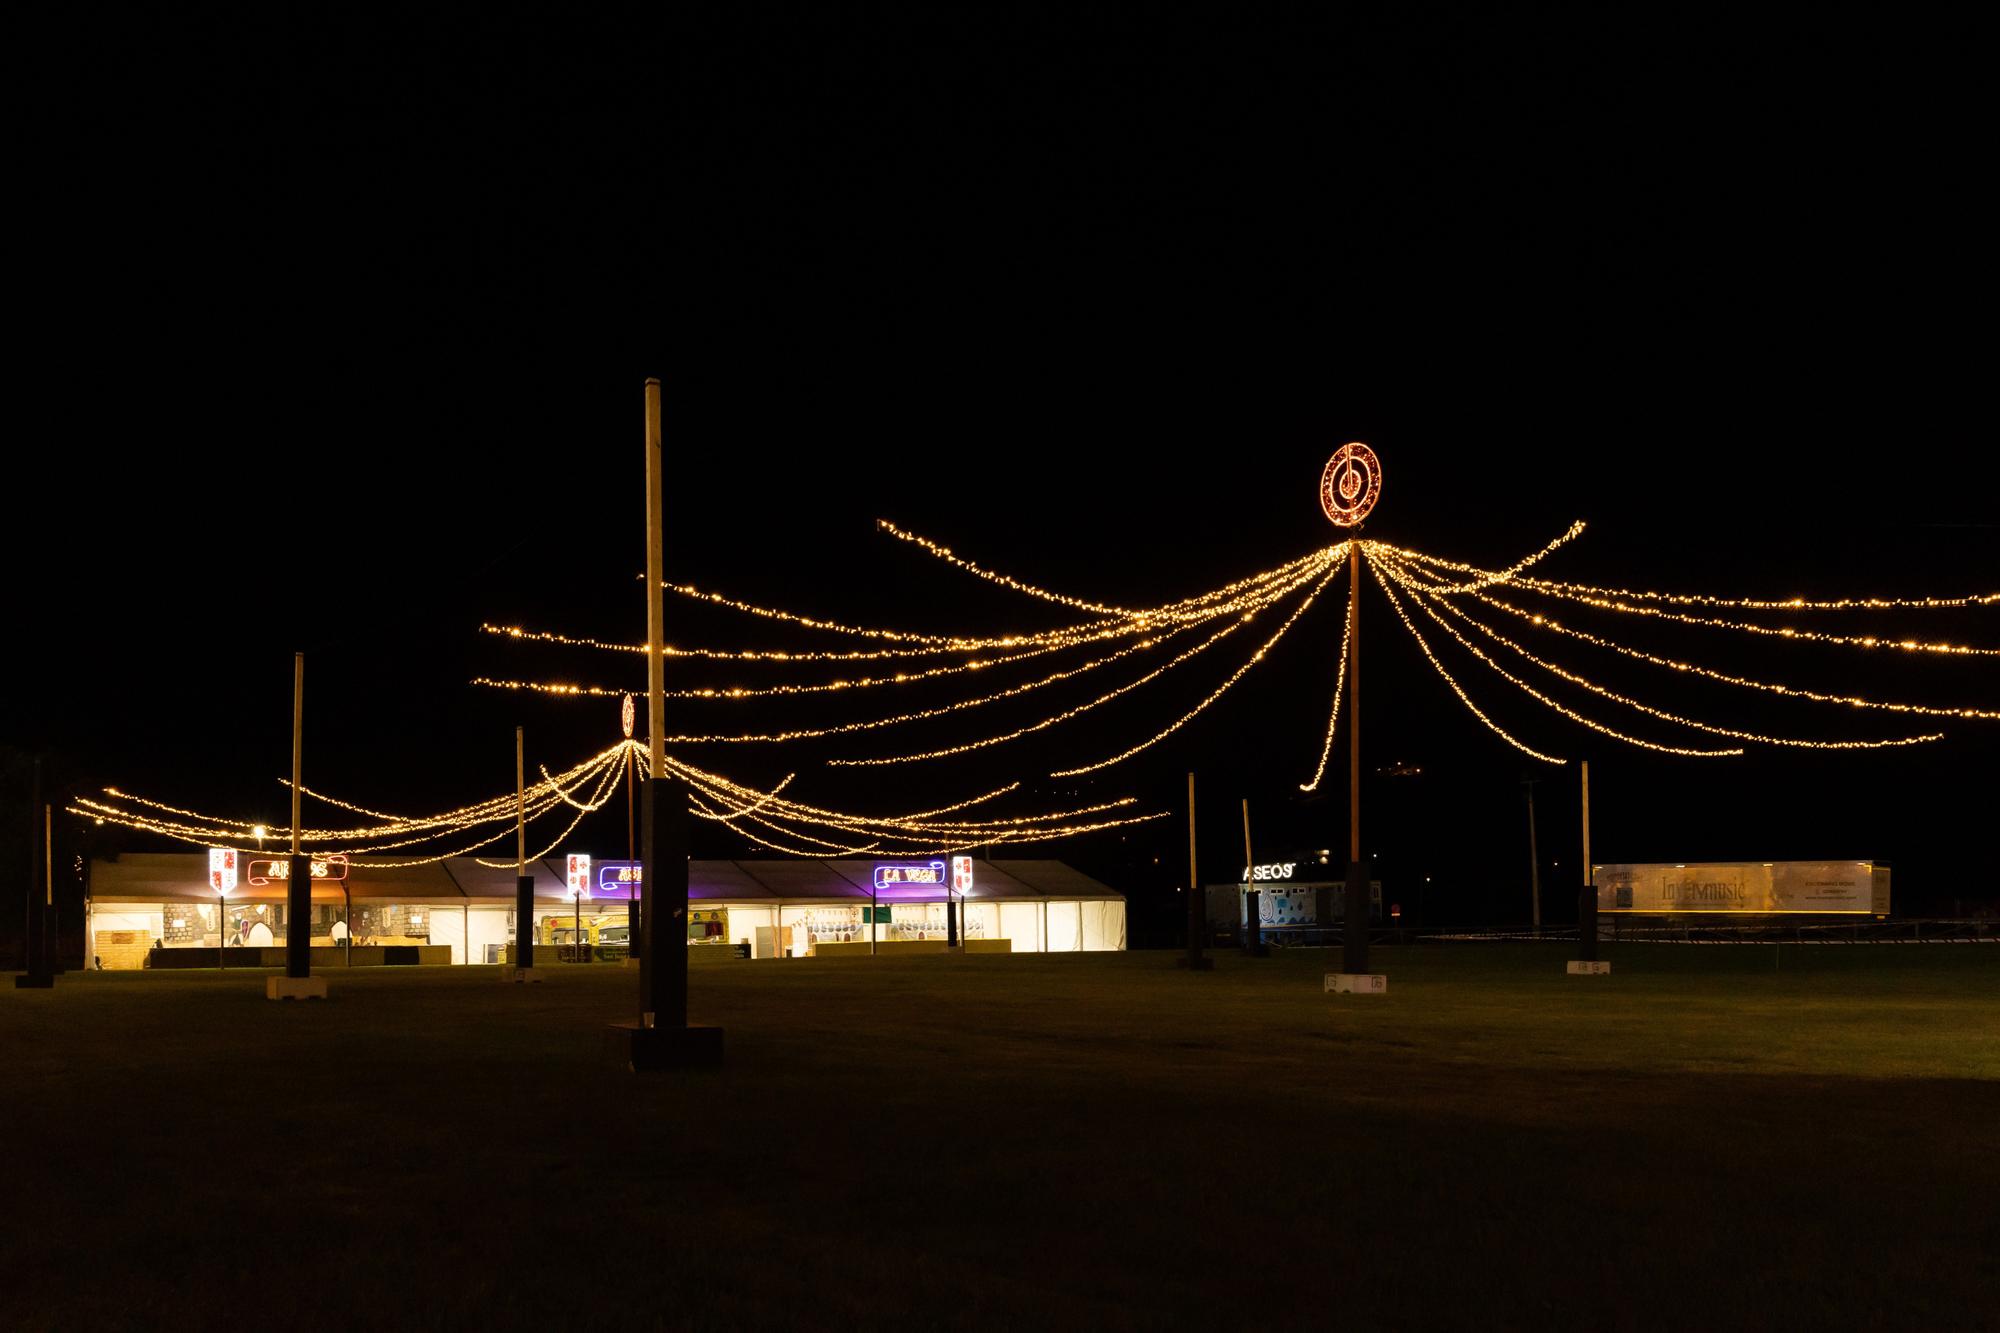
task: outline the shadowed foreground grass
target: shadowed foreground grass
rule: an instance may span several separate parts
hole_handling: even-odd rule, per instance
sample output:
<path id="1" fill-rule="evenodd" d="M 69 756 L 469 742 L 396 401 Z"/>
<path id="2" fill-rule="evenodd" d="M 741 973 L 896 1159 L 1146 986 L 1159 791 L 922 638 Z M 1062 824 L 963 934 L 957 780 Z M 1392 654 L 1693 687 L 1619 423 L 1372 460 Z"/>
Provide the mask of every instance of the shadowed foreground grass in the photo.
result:
<path id="1" fill-rule="evenodd" d="M 52 992 L 0 991 L 11 1209 L 0 1220 L 0 1322 L 22 1327 L 1169 1326 L 1399 1328 L 2000 1327 L 2000 947 L 1616 947 L 1611 978 L 1566 978 L 1559 946 L 1453 944 L 1378 951 L 1388 996 L 1322 996 L 1327 954 L 1305 951 L 1189 977 L 1165 954 L 815 960 L 702 967 L 693 972 L 694 1018 L 728 1027 L 725 1072 L 636 1078 L 602 1058 L 602 1026 L 630 1015 L 636 975 L 615 969 L 561 970 L 538 988 L 506 987 L 492 968 L 335 970 L 328 1004 L 268 1004 L 259 974 L 70 974 Z"/>

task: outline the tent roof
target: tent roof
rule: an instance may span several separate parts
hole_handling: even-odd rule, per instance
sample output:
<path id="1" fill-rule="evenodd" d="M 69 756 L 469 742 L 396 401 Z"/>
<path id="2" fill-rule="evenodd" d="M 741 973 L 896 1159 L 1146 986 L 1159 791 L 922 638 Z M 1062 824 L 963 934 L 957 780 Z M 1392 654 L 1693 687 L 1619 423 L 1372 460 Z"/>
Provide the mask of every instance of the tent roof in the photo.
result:
<path id="1" fill-rule="evenodd" d="M 705 902 L 769 903 L 864 902 L 870 900 L 875 860 L 690 860 L 690 900 Z M 445 905 L 466 900 L 511 904 L 515 893 L 514 866 L 485 866 L 469 856 L 393 869 L 362 858 L 352 862 L 344 889 L 356 900 L 421 902 Z M 97 901 L 149 902 L 210 899 L 205 853 L 127 853 L 114 860 L 98 859 L 91 863 L 91 895 Z M 970 901 L 1124 900 L 1120 892 L 1055 860 L 976 860 Z M 568 902 L 562 860 L 551 858 L 529 862 L 537 902 Z M 283 880 L 252 887 L 244 875 L 230 897 L 239 901 L 283 901 L 287 890 Z M 907 884 L 881 898 L 903 901 L 942 901 L 942 890 Z M 312 894 L 316 902 L 342 902 L 342 884 L 317 880 Z"/>

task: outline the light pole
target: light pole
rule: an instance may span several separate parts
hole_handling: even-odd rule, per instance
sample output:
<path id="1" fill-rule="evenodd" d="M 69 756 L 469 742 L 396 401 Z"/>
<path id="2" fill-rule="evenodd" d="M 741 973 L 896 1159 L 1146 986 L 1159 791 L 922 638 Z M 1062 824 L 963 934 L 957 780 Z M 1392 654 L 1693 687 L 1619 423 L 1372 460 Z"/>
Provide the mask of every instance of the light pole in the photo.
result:
<path id="1" fill-rule="evenodd" d="M 1522 783 L 1527 793 L 1527 806 L 1530 840 L 1531 878 L 1531 908 L 1534 933 L 1539 937 L 1541 933 L 1541 907 L 1539 883 L 1539 862 L 1537 838 L 1537 825 L 1534 802 L 1534 788 L 1537 780 L 1523 777 Z"/>

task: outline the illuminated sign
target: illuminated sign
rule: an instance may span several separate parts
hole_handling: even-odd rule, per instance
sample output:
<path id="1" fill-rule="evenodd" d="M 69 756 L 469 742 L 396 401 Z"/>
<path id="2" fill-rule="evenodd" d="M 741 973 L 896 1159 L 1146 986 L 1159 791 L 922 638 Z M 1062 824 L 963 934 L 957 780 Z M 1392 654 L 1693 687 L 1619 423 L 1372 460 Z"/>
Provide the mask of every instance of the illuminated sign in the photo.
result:
<path id="1" fill-rule="evenodd" d="M 269 859 L 265 860 L 251 860 L 248 864 L 248 883 L 254 886 L 263 885 L 276 881 L 286 881 L 289 877 L 289 859 Z M 314 880 L 346 880 L 349 864 L 346 854 L 333 854 L 325 857 L 310 858 L 310 877 Z"/>
<path id="2" fill-rule="evenodd" d="M 1381 489 L 1381 467 L 1372 450 L 1364 444 L 1354 442 L 1342 446 L 1325 466 L 1320 485 L 1320 499 L 1325 516 L 1337 526 L 1350 527 L 1359 525 L 1375 504 Z"/>
<path id="3" fill-rule="evenodd" d="M 931 885 L 942 887 L 946 885 L 946 863 L 941 859 L 919 864 L 877 864 L 873 870 L 873 885 L 877 891 L 900 885 Z"/>
<path id="4" fill-rule="evenodd" d="M 1298 862 L 1289 862 L 1246 866 L 1241 882 L 1255 882 L 1282 881 L 1292 879 Z"/>
<path id="5" fill-rule="evenodd" d="M 640 862 L 626 861 L 604 861 L 596 863 L 596 898 L 630 901 L 642 881 L 642 866 Z"/>
<path id="6" fill-rule="evenodd" d="M 973 858 L 967 855 L 953 856 L 951 863 L 953 890 L 962 895 L 970 893 L 973 886 Z"/>
<path id="7" fill-rule="evenodd" d="M 621 708 L 621 721 L 624 738 L 629 739 L 633 736 L 635 718 L 635 706 L 633 696 L 628 693 L 623 696 Z"/>
<path id="8" fill-rule="evenodd" d="M 591 857 L 587 854 L 568 854 L 567 859 L 567 895 L 574 899 L 590 898 L 590 879 Z"/>
<path id="9" fill-rule="evenodd" d="M 238 885 L 238 854 L 235 849 L 211 848 L 209 852 L 209 879 L 211 891 L 226 895 Z"/>

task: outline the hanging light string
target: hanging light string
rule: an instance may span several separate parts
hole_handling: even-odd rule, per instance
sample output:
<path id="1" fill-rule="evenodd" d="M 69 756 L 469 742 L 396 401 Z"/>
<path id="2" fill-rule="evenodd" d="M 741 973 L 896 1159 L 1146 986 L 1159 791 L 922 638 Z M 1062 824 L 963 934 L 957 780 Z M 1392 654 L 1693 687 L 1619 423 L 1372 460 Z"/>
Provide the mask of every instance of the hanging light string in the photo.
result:
<path id="1" fill-rule="evenodd" d="M 1368 559 L 1366 563 L 1398 618 L 1417 644 L 1430 664 L 1469 712 L 1488 729 L 1515 749 L 1533 758 L 1556 765 L 1566 764 L 1567 760 L 1535 750 L 1505 730 L 1472 699 L 1470 695 L 1438 657 L 1422 633 L 1410 618 L 1389 582 L 1375 571 L 1380 558 L 1379 551 L 1375 558 Z"/>
<path id="2" fill-rule="evenodd" d="M 1311 792 L 1317 789 L 1326 771 L 1329 762 L 1347 674 L 1351 632 L 1355 619 L 1351 616 L 1344 619 L 1332 703 L 1327 722 L 1321 755 L 1311 781 L 1299 785 L 1300 791 Z M 1358 588 L 1354 591 L 1358 597 Z"/>
<path id="3" fill-rule="evenodd" d="M 1487 571 L 1400 548 L 1370 542 L 1371 546 L 1409 566 L 1475 575 L 1473 583 L 1438 588 L 1444 594 L 1470 593 L 1503 582 L 1514 588 L 1621 613 L 1764 636 L 1864 648 L 1882 648 L 1956 656 L 2000 656 L 2000 648 L 1986 648 L 1877 635 L 1848 635 L 1786 627 L 1776 627 L 1739 620 L 1695 615 L 1637 603 L 1648 600 L 1677 604 L 1769 610 L 1927 609 L 1984 605 L 2000 599 L 2000 594 L 1981 594 L 1957 598 L 1889 599 L 1841 599 L 1814 603 L 1800 597 L 1780 602 L 1702 597 L 1697 595 L 1624 592 L 1530 577 L 1513 577 L 1505 571 Z"/>
<path id="4" fill-rule="evenodd" d="M 1108 768 L 1144 751 L 1188 724 L 1224 694 L 1251 669 L 1261 662 L 1339 572 L 1337 566 L 1325 574 L 1274 633 L 1223 683 L 1186 713 L 1149 738 L 1113 756 L 1085 765 L 1053 772 L 1054 777 L 1075 776 Z"/>
<path id="5" fill-rule="evenodd" d="M 1690 614 L 1572 591 L 1567 586 L 1539 580 L 1523 580 L 1514 586 L 1605 610 L 1770 637 L 1862 648 L 1890 648 L 1903 651 L 1958 656 L 2000 656 L 2000 648 L 1989 648 L 1871 635 L 1848 635 L 1785 627 L 1772 627 L 1741 621 Z"/>
<path id="6" fill-rule="evenodd" d="M 504 826 L 465 849 L 473 850 L 506 835 L 517 816 L 517 802 L 524 801 L 529 822 L 563 805 L 563 789 L 615 774 L 623 755 L 623 742 L 557 775 L 526 789 L 520 796 L 510 794 L 425 818 L 407 819 L 367 810 L 317 791 L 310 794 L 320 800 L 386 821 L 373 827 L 342 829 L 301 828 L 300 837 L 309 854 L 360 854 L 419 844 L 496 822 Z M 76 813 L 201 846 L 242 845 L 256 840 L 256 826 L 235 820 L 203 814 L 111 788 L 106 790 L 119 804 L 79 796 L 69 808 Z M 463 853 L 453 852 L 395 864 L 416 865 Z M 165 820 L 130 807 L 161 810 L 182 818 Z"/>
<path id="7" fill-rule="evenodd" d="M 1544 586 L 1561 589 L 1567 594 L 1586 594 L 1610 601 L 1655 601 L 1671 605 L 1782 611 L 1808 610 L 1825 611 L 1931 609 L 1953 609 L 1990 605 L 2000 601 L 2000 592 L 1951 597 L 1887 598 L 1874 597 L 1815 600 L 1799 597 L 1780 600 L 1720 597 L 1698 594 L 1684 594 L 1599 587 L 1571 582 L 1553 582 L 1537 579 L 1517 580 L 1521 586 L 1539 590 Z"/>
<path id="8" fill-rule="evenodd" d="M 1560 535 L 1538 550 L 1502 570 L 1490 571 L 1446 561 L 1435 561 L 1438 567 L 1476 576 L 1469 581 L 1452 587 L 1440 587 L 1435 591 L 1470 592 L 1498 583 L 1516 581 L 1521 572 L 1539 562 L 1583 533 L 1587 525 L 1581 520 L 1574 522 Z M 1434 560 L 1421 554 L 1369 540 L 1366 544 L 1370 554 L 1389 558 Z"/>
<path id="9" fill-rule="evenodd" d="M 966 672 L 984 670 L 1069 649 L 1079 644 L 1062 643 L 915 671 L 899 671 L 893 675 L 864 677 L 811 684 L 787 684 L 690 688 L 666 690 L 662 696 L 669 699 L 737 700 L 775 696 L 827 693 L 911 683 Z M 475 686 L 567 696 L 620 697 L 644 692 L 643 684 L 625 687 L 610 687 L 500 679 L 479 676 L 468 682 Z"/>
<path id="10" fill-rule="evenodd" d="M 774 799 L 754 818 L 789 836 L 807 836 L 786 825 L 794 822 L 862 836 L 892 837 L 931 846 L 940 836 L 965 847 L 1031 839 L 1039 840 L 1114 827 L 1158 817 L 1153 815 L 1091 821 L 1086 817 L 1131 808 L 1136 799 L 1127 797 L 1072 809 L 1017 816 L 996 820 L 947 820 L 938 817 L 986 802 L 1017 788 L 1018 783 L 934 810 L 899 816 L 867 816 L 834 811 L 792 800 Z M 670 758 L 666 768 L 713 801 L 740 800 L 756 794 L 753 789 Z"/>
<path id="11" fill-rule="evenodd" d="M 1074 678 L 1133 654 L 1153 648 L 1167 636 L 1143 639 L 1100 658 L 1023 683 L 982 695 L 920 710 L 820 727 L 798 728 L 779 732 L 742 734 L 718 733 L 668 736 L 665 741 L 670 744 L 779 743 L 873 730 L 937 717 L 1020 696 L 1054 683 Z"/>
<path id="12" fill-rule="evenodd" d="M 576 805 L 577 813 L 561 831 L 543 847 L 527 859 L 536 862 L 549 855 L 568 838 L 586 814 L 608 802 L 617 786 L 620 775 L 615 767 L 606 770 L 593 794 L 593 804 Z M 517 863 L 511 861 L 490 861 L 475 857 L 476 863 L 489 868 L 503 868 Z"/>
<path id="13" fill-rule="evenodd" d="M 1560 546 L 1580 535 L 1585 526 L 1580 520 L 1542 550 L 1506 570 L 1496 571 L 1377 541 L 1368 542 L 1371 551 L 1384 553 L 1408 564 L 1474 576 L 1479 588 L 1506 581 L 1526 589 L 1560 589 L 1566 592 L 1587 594 L 1608 600 L 1653 601 L 1674 605 L 1778 611 L 1803 610 L 1841 611 L 1854 610 L 1955 609 L 2000 603 L 2000 591 L 1951 597 L 1809 599 L 1801 596 L 1783 599 L 1738 598 L 1607 587 L 1572 582 L 1517 577 L 1519 571 L 1535 563 Z M 1474 591 L 1472 587 L 1439 587 L 1440 592 Z"/>
<path id="14" fill-rule="evenodd" d="M 2000 711 L 1968 707 L 1933 706 L 1874 700 L 1857 696 L 1833 694 L 1730 674 L 1680 659 L 1659 655 L 1598 636 L 1562 623 L 1549 616 L 1532 612 L 1485 593 L 1476 594 L 1478 601 L 1530 622 L 1533 626 L 1669 670 L 1694 675 L 1725 684 L 1808 701 L 1923 716 L 2000 721 Z"/>
<path id="15" fill-rule="evenodd" d="M 1134 680 L 1078 705 L 1060 711 L 1031 724 L 981 739 L 923 752 L 882 757 L 827 760 L 828 767 L 881 766 L 949 757 L 1000 744 L 1053 727 L 1141 687 L 1210 648 L 1250 623 L 1249 616 L 1233 620 L 1206 639 Z"/>
<path id="16" fill-rule="evenodd" d="M 887 519 L 877 519 L 878 529 L 902 541 L 912 544 L 970 574 L 1020 593 L 1072 609 L 1110 617 L 1142 619 L 1157 617 L 1159 610 L 1138 610 L 1092 602 L 1043 589 L 998 572 L 987 569 L 957 554 L 941 544 L 898 527 Z M 1244 578 L 1180 605 L 1226 601 L 1284 573 L 1314 561 L 1327 553 L 1321 552 L 1301 558 L 1277 569 Z"/>
<path id="17" fill-rule="evenodd" d="M 1193 626 L 1182 625 L 1161 631 L 1111 653 L 1030 681 L 978 696 L 920 710 L 820 727 L 796 728 L 780 732 L 745 734 L 717 733 L 669 736 L 665 741 L 672 744 L 692 744 L 779 743 L 875 730 L 903 723 L 926 720 L 1012 698 L 1061 681 L 1065 681 L 1155 646 Z M 1306 580 L 1302 578 L 1288 580 L 1282 587 L 1235 614 L 1244 621 L 1254 617 L 1264 606 L 1273 604 Z"/>
<path id="18" fill-rule="evenodd" d="M 1432 605 L 1550 674 L 1622 705 L 1664 721 L 1721 736 L 1775 746 L 1820 749 L 1874 749 L 1899 747 L 1941 740 L 1943 732 L 1878 740 L 1828 741 L 1777 736 L 1723 727 L 1677 714 L 1638 701 L 1540 657 L 1440 595 L 1406 568 L 1401 568 L 1403 587 L 1428 606 Z"/>
<path id="19" fill-rule="evenodd" d="M 1718 757 L 1742 755 L 1741 747 L 1722 750 L 1677 746 L 1647 740 L 1613 728 L 1562 704 L 1506 670 L 1439 615 L 1418 594 L 1421 590 L 1406 579 L 1393 560 L 1369 561 L 1369 567 L 1384 588 L 1391 579 L 1410 594 L 1412 603 L 1491 670 L 1544 705 L 1575 722 L 1613 738 L 1638 747 L 1688 757 Z"/>

